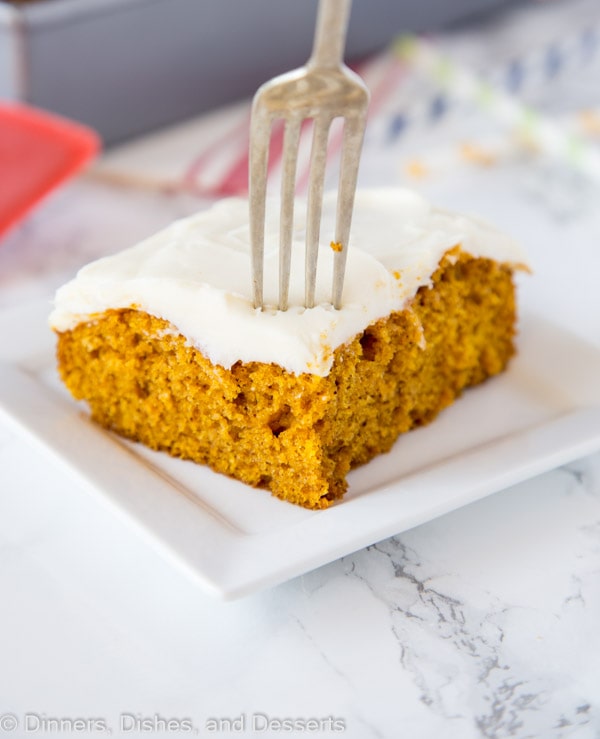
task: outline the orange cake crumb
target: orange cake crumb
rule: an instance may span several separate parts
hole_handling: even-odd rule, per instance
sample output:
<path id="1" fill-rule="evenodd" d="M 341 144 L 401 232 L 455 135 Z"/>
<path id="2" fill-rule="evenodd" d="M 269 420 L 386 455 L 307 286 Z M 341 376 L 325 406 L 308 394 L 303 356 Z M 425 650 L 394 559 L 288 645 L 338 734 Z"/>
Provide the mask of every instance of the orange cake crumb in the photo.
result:
<path id="1" fill-rule="evenodd" d="M 168 322 L 135 309 L 111 310 L 58 335 L 58 364 L 62 378 L 75 398 L 88 401 L 94 421 L 122 435 L 181 458 L 194 460 L 251 485 L 267 488 L 277 497 L 312 509 L 325 508 L 345 494 L 347 471 L 390 449 L 400 434 L 429 422 L 466 388 L 502 371 L 514 352 L 515 300 L 511 267 L 453 250 L 442 262 L 432 278 L 432 287 L 421 287 L 408 307 L 372 324 L 351 341 L 335 350 L 333 366 L 328 375 L 294 374 L 274 364 L 236 362 L 229 370 L 212 363 Z"/>

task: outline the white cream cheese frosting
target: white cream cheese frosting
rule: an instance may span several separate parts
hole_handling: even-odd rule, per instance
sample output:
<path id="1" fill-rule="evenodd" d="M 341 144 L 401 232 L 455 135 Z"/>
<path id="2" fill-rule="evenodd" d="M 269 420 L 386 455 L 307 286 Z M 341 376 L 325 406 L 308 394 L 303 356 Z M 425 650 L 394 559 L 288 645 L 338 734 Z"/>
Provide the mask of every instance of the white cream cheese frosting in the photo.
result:
<path id="1" fill-rule="evenodd" d="M 334 350 L 354 337 L 374 321 L 406 306 L 421 286 L 427 285 L 446 251 L 459 244 L 464 252 L 517 266 L 527 261 L 516 242 L 483 222 L 435 208 L 414 192 L 396 188 L 361 190 L 357 191 L 347 262 L 342 309 L 336 310 L 330 305 L 333 259 L 332 243 L 335 221 L 335 193 L 326 194 L 323 206 L 317 282 L 317 306 L 304 309 L 304 250 L 306 203 L 296 202 L 289 307 L 284 313 L 271 306 L 277 306 L 279 225 L 276 200 L 268 203 L 265 230 L 265 309 L 254 309 L 252 304 L 248 210 L 247 199 L 237 198 L 224 199 L 205 211 L 178 221 L 153 236 L 113 256 L 102 258 L 82 268 L 74 279 L 58 290 L 49 325 L 58 332 L 66 331 L 111 309 L 135 308 L 166 320 L 214 363 L 229 368 L 237 361 L 275 363 L 292 372 L 326 375 L 331 368 Z"/>

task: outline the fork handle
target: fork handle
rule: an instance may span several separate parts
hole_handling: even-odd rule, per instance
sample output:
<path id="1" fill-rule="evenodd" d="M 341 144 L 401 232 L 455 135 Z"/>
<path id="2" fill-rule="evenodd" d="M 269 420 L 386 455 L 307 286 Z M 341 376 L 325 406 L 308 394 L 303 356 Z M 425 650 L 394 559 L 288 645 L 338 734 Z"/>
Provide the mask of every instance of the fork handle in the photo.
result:
<path id="1" fill-rule="evenodd" d="M 318 10 L 313 49 L 307 65 L 316 67 L 331 68 L 339 67 L 343 62 L 344 50 L 351 5 L 351 0 L 320 0 Z"/>

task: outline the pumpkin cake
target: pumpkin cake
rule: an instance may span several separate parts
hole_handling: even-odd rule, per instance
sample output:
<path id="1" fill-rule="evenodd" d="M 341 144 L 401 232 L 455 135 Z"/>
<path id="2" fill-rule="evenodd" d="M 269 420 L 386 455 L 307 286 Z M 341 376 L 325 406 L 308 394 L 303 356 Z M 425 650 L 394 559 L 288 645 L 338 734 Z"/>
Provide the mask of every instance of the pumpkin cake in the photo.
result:
<path id="1" fill-rule="evenodd" d="M 316 307 L 303 308 L 303 253 L 305 209 L 297 202 L 289 309 L 283 313 L 276 307 L 278 225 L 276 217 L 267 212 L 265 258 L 266 307 L 262 310 L 252 307 L 247 200 L 225 199 L 208 210 L 179 221 L 136 246 L 86 266 L 58 292 L 50 322 L 58 337 L 58 368 L 73 397 L 87 401 L 93 418 L 102 426 L 158 450 L 201 463 L 250 485 L 267 488 L 277 497 L 310 508 L 325 508 L 345 494 L 347 471 L 389 450 L 401 433 L 429 422 L 467 388 L 503 371 L 513 353 L 516 321 L 514 271 L 524 265 L 523 254 L 514 242 L 486 224 L 432 207 L 416 193 L 396 188 L 357 191 L 342 308 L 336 311 L 330 304 L 335 197 L 326 195 L 322 220 Z"/>

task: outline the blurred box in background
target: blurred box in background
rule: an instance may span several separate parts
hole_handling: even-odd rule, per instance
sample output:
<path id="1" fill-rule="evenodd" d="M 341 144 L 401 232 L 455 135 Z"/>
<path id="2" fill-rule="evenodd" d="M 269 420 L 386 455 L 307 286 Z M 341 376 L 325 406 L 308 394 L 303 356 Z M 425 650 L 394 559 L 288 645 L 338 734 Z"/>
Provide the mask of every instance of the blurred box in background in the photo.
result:
<path id="1" fill-rule="evenodd" d="M 0 2 L 0 98 L 27 102 L 93 126 L 109 144 L 170 124 L 239 98 L 251 95 L 259 84 L 273 76 L 304 63 L 311 48 L 317 0 L 37 0 L 33 2 Z M 434 29 L 469 16 L 507 4 L 510 0 L 354 0 L 347 45 L 347 59 L 359 59 L 380 49 L 401 32 Z"/>

